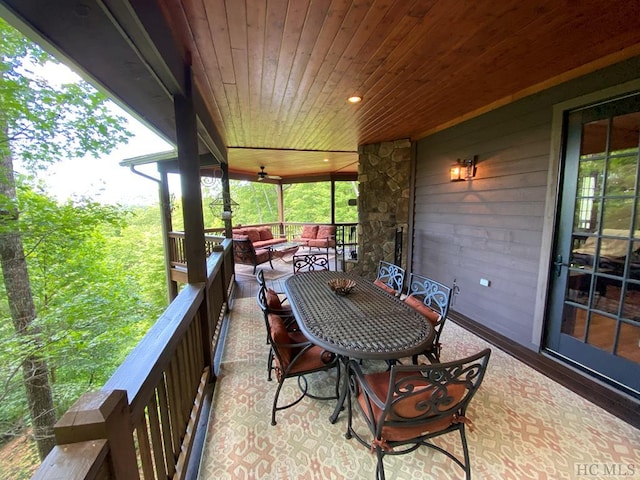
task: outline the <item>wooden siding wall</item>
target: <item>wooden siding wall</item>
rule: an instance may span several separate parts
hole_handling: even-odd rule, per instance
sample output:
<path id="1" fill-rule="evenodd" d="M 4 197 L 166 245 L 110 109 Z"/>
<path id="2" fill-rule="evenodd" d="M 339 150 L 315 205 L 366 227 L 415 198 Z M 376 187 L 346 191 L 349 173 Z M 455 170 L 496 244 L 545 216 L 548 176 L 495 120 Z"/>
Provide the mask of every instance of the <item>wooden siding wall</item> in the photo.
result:
<path id="1" fill-rule="evenodd" d="M 640 71 L 640 58 L 636 58 L 527 98 L 421 140 L 417 143 L 412 271 L 423 274 L 449 285 L 455 280 L 461 291 L 455 298 L 452 309 L 526 347 L 537 350 L 541 332 L 535 330 L 534 312 L 536 308 L 539 267 L 542 246 L 550 242 L 544 242 L 545 197 L 548 185 L 557 175 L 549 175 L 553 105 L 583 95 L 635 79 Z M 449 167 L 459 158 L 465 158 L 478 155 L 477 174 L 472 181 L 449 183 Z M 481 277 L 492 282 L 488 288 L 480 285 Z"/>

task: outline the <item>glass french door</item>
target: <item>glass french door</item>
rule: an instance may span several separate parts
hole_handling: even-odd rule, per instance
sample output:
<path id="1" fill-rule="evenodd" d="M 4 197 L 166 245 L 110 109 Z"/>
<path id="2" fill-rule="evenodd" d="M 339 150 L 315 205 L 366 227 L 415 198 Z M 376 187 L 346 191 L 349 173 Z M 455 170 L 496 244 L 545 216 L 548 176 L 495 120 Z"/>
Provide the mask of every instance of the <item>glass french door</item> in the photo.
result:
<path id="1" fill-rule="evenodd" d="M 640 173 L 640 93 L 568 113 L 555 255 L 545 343 L 547 349 L 574 365 L 636 396 L 640 396 L 640 199 L 638 192 Z"/>

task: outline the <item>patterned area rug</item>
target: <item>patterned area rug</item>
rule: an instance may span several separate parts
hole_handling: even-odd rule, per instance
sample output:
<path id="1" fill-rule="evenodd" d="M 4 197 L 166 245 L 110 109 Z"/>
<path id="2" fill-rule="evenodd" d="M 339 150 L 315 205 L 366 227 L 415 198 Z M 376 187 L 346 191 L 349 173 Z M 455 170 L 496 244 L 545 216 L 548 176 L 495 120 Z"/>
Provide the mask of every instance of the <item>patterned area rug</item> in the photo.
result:
<path id="1" fill-rule="evenodd" d="M 351 479 L 375 479 L 375 457 L 355 440 L 345 439 L 346 411 L 332 425 L 328 419 L 336 403 L 306 398 L 296 406 L 278 413 L 276 426 L 270 425 L 270 409 L 277 382 L 267 382 L 267 348 L 262 317 L 253 298 L 235 300 L 219 380 L 216 388 L 199 475 L 199 479 Z M 488 372 L 467 413 L 474 423 L 474 431 L 467 434 L 474 480 L 573 479 L 640 479 L 640 430 L 634 428 L 493 347 Z M 463 479 L 464 473 L 442 454 L 423 447 L 410 454 L 384 459 L 388 479 Z M 463 357 L 485 348 L 488 344 L 449 321 L 444 328 L 442 361 Z M 440 446 L 460 452 L 458 434 L 451 434 L 437 442 Z M 313 379 L 315 387 L 327 388 L 333 379 L 324 374 Z"/>
<path id="2" fill-rule="evenodd" d="M 292 274 L 292 264 L 279 259 L 274 259 L 272 262 L 274 269 L 270 267 L 269 263 L 265 263 L 257 266 L 256 273 L 260 270 L 263 270 L 265 279 L 270 280 L 275 280 L 286 276 Z M 237 264 L 235 267 L 235 274 L 240 280 L 255 279 L 255 275 L 253 272 L 253 266 Z"/>

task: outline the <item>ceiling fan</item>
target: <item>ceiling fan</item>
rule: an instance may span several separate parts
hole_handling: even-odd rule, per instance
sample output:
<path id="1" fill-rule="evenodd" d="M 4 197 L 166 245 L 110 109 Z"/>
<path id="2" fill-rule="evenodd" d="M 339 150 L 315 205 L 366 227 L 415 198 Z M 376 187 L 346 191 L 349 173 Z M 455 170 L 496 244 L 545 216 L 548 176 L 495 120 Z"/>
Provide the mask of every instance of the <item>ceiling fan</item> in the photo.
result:
<path id="1" fill-rule="evenodd" d="M 270 175 L 266 172 L 264 171 L 265 167 L 265 166 L 260 166 L 260 170 L 257 174 L 257 180 L 260 181 L 264 180 L 265 178 L 277 180 L 281 180 L 283 178 L 280 176 L 274 175 Z"/>

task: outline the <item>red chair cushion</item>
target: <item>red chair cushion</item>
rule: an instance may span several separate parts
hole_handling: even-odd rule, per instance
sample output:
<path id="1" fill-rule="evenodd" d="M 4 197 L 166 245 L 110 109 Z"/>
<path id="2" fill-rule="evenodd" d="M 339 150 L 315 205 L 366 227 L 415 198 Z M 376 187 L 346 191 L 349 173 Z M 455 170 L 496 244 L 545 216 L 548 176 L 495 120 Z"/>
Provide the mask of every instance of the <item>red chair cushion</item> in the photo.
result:
<path id="1" fill-rule="evenodd" d="M 439 322 L 441 318 L 440 314 L 424 304 L 422 301 L 415 297 L 410 295 L 404 299 L 405 303 L 406 303 L 426 317 L 434 326 Z"/>

